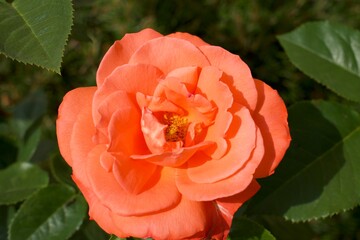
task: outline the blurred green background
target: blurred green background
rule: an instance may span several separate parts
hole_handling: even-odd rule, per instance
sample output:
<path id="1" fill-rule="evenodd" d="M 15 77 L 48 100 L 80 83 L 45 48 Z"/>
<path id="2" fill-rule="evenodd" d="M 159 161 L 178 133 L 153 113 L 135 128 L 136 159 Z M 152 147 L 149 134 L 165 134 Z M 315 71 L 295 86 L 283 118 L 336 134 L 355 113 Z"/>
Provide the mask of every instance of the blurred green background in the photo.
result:
<path id="1" fill-rule="evenodd" d="M 281 0 L 277 1 L 265 0 L 180 0 L 176 1 L 146 0 L 110 0 L 106 1 L 84 0 L 74 0 L 74 25 L 65 50 L 61 72 L 61 76 L 40 68 L 19 63 L 0 55 L 0 170 L 14 162 L 19 153 L 19 126 L 11 123 L 14 118 L 23 117 L 28 113 L 35 118 L 34 126 L 41 126 L 41 134 L 36 151 L 33 155 L 31 161 L 39 163 L 43 168 L 51 170 L 51 162 L 54 158 L 59 159 L 55 133 L 55 122 L 58 106 L 66 92 L 76 87 L 95 85 L 95 74 L 101 58 L 114 41 L 121 38 L 126 32 L 136 32 L 148 26 L 166 35 L 178 31 L 188 32 L 196 35 L 213 45 L 218 45 L 238 55 L 249 65 L 254 77 L 263 80 L 278 91 L 288 106 L 300 100 L 317 99 L 338 99 L 333 94 L 304 75 L 291 64 L 277 41 L 276 36 L 290 31 L 305 22 L 319 20 L 328 20 L 338 22 L 360 30 L 360 0 Z M 293 224 L 278 218 L 268 217 L 255 219 L 267 227 L 279 239 L 304 239 L 300 236 L 294 236 L 290 233 L 301 231 L 310 239 L 360 239 L 360 209 L 356 209 L 325 220 Z"/>

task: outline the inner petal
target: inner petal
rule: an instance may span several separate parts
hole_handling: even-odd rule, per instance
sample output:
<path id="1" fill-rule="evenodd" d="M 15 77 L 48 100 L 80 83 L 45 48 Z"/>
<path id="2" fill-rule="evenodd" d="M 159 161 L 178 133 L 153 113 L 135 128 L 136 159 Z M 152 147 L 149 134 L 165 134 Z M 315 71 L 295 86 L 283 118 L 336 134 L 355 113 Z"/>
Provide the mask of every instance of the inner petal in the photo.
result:
<path id="1" fill-rule="evenodd" d="M 233 95 L 229 88 L 222 80 L 224 75 L 223 72 L 215 67 L 204 67 L 201 72 L 198 83 L 197 93 L 203 93 L 207 99 L 215 103 L 217 108 L 217 112 L 216 117 L 212 126 L 208 130 L 205 140 L 214 141 L 218 144 L 213 149 L 209 149 L 208 154 L 213 158 L 220 159 L 228 150 L 228 145 L 225 139 L 225 134 L 230 125 L 232 121 L 232 114 L 227 110 L 232 106 L 233 102 Z"/>
<path id="2" fill-rule="evenodd" d="M 201 150 L 205 150 L 207 148 L 211 147 L 213 144 L 213 142 L 202 142 L 198 144 L 193 146 L 181 148 L 174 150 L 170 152 L 166 152 L 159 154 L 136 155 L 132 155 L 131 158 L 135 160 L 145 160 L 151 163 L 161 166 L 174 167 L 178 167 L 182 165 L 186 162 L 197 152 Z"/>
<path id="3" fill-rule="evenodd" d="M 188 147 L 199 143 L 204 137 L 208 127 L 213 124 L 217 110 L 210 101 L 200 94 L 193 94 L 188 91 L 184 84 L 176 78 L 171 77 L 161 81 L 155 91 L 153 96 L 148 96 L 138 93 L 136 96 L 137 103 L 142 110 L 141 124 L 141 128 L 144 138 L 149 149 L 154 154 L 160 154 L 164 152 L 172 152 L 185 146 Z"/>

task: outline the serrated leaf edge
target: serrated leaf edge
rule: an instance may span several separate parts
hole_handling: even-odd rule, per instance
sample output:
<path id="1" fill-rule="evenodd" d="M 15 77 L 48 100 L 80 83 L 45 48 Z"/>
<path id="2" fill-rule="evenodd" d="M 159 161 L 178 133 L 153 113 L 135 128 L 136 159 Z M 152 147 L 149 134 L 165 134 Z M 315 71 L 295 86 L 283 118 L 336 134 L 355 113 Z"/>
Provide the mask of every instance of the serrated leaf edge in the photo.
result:
<path id="1" fill-rule="evenodd" d="M 61 71 L 60 73 L 61 68 L 61 64 L 63 61 L 63 59 L 65 51 L 65 47 L 67 46 L 69 39 L 69 37 L 71 34 L 72 29 L 74 25 L 74 5 L 72 1 L 70 0 L 71 12 L 71 24 L 68 32 L 66 38 L 64 45 L 62 47 L 61 56 L 60 67 L 59 65 L 57 69 L 48 68 L 44 66 L 32 62 L 28 62 L 22 61 L 16 58 L 12 57 L 8 55 L 4 52 L 0 51 L 0 55 L 1 54 L 7 58 L 22 64 L 39 67 L 39 68 L 53 72 L 57 73 L 57 74 L 61 75 Z M 48 55 L 45 50 L 44 48 L 44 52 Z M 42 44 L 39 41 L 40 45 Z M 18 14 L 22 16 L 20 13 Z M 33 33 L 32 29 L 31 32 Z M 6 1 L 3 2 L 6 3 Z M 15 6 L 14 9 L 16 9 Z"/>
<path id="2" fill-rule="evenodd" d="M 288 217 L 284 214 L 281 216 L 283 217 L 287 220 L 294 222 L 305 222 L 318 219 L 322 219 L 331 216 L 341 213 L 343 211 L 347 211 L 352 209 L 360 205 L 360 201 L 359 203 L 357 203 L 353 206 L 349 208 L 341 209 L 337 211 L 333 212 L 329 212 L 320 216 L 308 218 L 301 218 L 297 219 Z M 310 103 L 315 104 L 323 102 L 327 102 L 326 101 L 320 100 L 314 100 L 310 101 L 301 101 L 291 106 L 290 108 L 298 104 L 310 102 Z M 308 168 L 310 164 L 311 165 L 319 158 L 329 151 L 330 150 L 327 150 L 308 165 L 304 168 L 300 170 L 302 171 Z M 263 198 L 264 199 L 268 198 L 268 196 L 271 196 L 275 192 L 282 188 L 285 185 L 283 184 L 278 188 L 277 188 L 268 195 Z M 341 139 L 343 140 L 347 138 L 351 135 L 352 135 L 354 131 L 358 131 L 360 130 L 360 126 L 357 127 L 357 128 L 345 137 Z M 299 170 L 296 174 L 292 175 L 289 179 L 292 179 L 299 174 Z M 337 142 L 333 145 L 332 145 L 331 149 L 335 146 L 341 143 Z M 266 214 L 264 215 L 273 216 L 277 216 L 279 215 L 273 214 Z M 359 112 L 352 109 L 354 111 L 358 114 L 360 114 Z M 333 103 L 341 105 L 338 103 L 334 102 Z"/>
<path id="3" fill-rule="evenodd" d="M 286 39 L 284 39 L 284 36 L 288 35 L 295 32 L 300 29 L 306 27 L 306 25 L 315 24 L 322 24 L 320 23 L 337 25 L 352 31 L 356 32 L 360 32 L 356 29 L 349 28 L 343 25 L 337 24 L 335 24 L 329 21 L 311 21 L 313 22 L 308 22 L 291 31 L 287 33 L 276 36 L 282 47 L 284 49 L 288 59 L 294 66 L 307 76 L 314 80 L 318 83 L 325 87 L 329 90 L 333 92 L 337 95 L 347 100 L 355 102 L 359 102 L 359 100 L 352 99 L 346 96 L 344 96 L 340 94 L 331 87 L 326 84 L 322 81 L 319 80 L 311 74 L 309 74 L 305 72 L 300 68 L 298 64 L 293 61 L 292 60 L 287 53 L 282 41 L 292 44 L 294 46 L 300 47 L 303 49 L 307 50 L 307 52 L 313 54 L 314 52 L 310 49 L 298 44 L 293 44 Z M 328 63 L 330 63 L 345 71 L 350 73 L 356 77 L 360 77 L 357 73 L 350 71 L 342 66 L 330 61 L 321 54 L 322 55 L 318 55 L 314 54 L 317 56 L 322 59 L 323 59 Z"/>
<path id="4" fill-rule="evenodd" d="M 348 211 L 352 210 L 357 207 L 360 206 L 360 203 L 358 203 L 351 207 L 342 209 L 335 212 L 329 213 L 328 214 L 324 214 L 320 216 L 308 218 L 297 219 L 286 217 L 288 216 L 283 216 L 285 220 L 289 221 L 293 223 L 304 223 L 312 221 L 322 220 L 323 219 L 332 217 L 339 214 L 344 213 Z"/>

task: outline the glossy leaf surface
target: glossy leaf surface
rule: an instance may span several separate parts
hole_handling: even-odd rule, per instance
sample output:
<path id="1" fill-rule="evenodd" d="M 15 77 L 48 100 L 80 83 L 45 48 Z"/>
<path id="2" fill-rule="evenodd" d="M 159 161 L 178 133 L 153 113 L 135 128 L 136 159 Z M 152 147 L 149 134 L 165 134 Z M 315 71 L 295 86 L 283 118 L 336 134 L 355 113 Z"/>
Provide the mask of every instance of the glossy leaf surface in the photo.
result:
<path id="1" fill-rule="evenodd" d="M 290 60 L 293 64 L 306 74 L 318 82 L 324 85 L 341 96 L 354 101 L 360 102 L 360 32 L 341 25 L 328 22 L 314 22 L 312 23 L 307 23 L 303 25 L 291 32 L 278 37 L 279 40 Z"/>
<path id="2" fill-rule="evenodd" d="M 360 203 L 360 127 L 360 113 L 344 105 L 322 101 L 304 102 L 296 104 L 289 109 L 289 122 L 293 141 L 285 157 L 273 176 L 261 182 L 262 188 L 252 201 L 248 209 L 248 213 L 280 215 L 295 221 L 309 220 L 329 216 L 354 207 Z"/>
<path id="3" fill-rule="evenodd" d="M 86 214 L 87 204 L 81 195 L 76 194 L 73 189 L 63 185 L 53 185 L 41 190 L 34 195 L 27 199 L 18 211 L 13 220 L 10 227 L 9 236 L 9 240 L 21 240 L 25 239 L 32 240 L 59 240 L 68 238 L 78 229 Z"/>
<path id="4" fill-rule="evenodd" d="M 41 0 L 16 0 L 11 3 L 1 0 L 0 3 L 0 52 L 7 56 L 18 61 L 29 64 L 34 64 L 41 67 L 60 73 L 60 67 L 64 48 L 66 41 L 71 29 L 72 21 L 72 6 L 70 0 L 59 0 L 55 1 Z"/>
<path id="5" fill-rule="evenodd" d="M 0 171 L 0 204 L 10 204 L 18 202 L 23 200 L 30 196 L 34 192 L 39 189 L 44 187 L 49 183 L 48 174 L 36 166 L 28 163 L 15 163 L 7 168 Z"/>

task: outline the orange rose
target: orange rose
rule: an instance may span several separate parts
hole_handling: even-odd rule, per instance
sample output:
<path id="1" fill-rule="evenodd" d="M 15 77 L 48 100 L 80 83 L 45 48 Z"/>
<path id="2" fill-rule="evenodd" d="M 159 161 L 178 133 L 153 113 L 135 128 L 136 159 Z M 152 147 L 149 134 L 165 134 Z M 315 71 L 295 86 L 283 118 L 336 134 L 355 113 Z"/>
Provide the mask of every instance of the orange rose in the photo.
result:
<path id="1" fill-rule="evenodd" d="M 97 72 L 97 86 L 74 89 L 66 95 L 59 109 L 57 124 L 57 134 L 61 154 L 73 170 L 73 178 L 89 203 L 89 215 L 106 231 L 121 237 L 133 236 L 142 238 L 151 237 L 155 239 L 227 239 L 234 212 L 260 188 L 255 179 L 271 175 L 282 158 L 290 142 L 286 107 L 277 92 L 261 81 L 253 79 L 247 65 L 238 57 L 219 47 L 209 45 L 197 37 L 184 33 L 177 33 L 164 36 L 151 29 L 146 29 L 138 33 L 128 34 L 114 44 L 105 55 Z"/>

